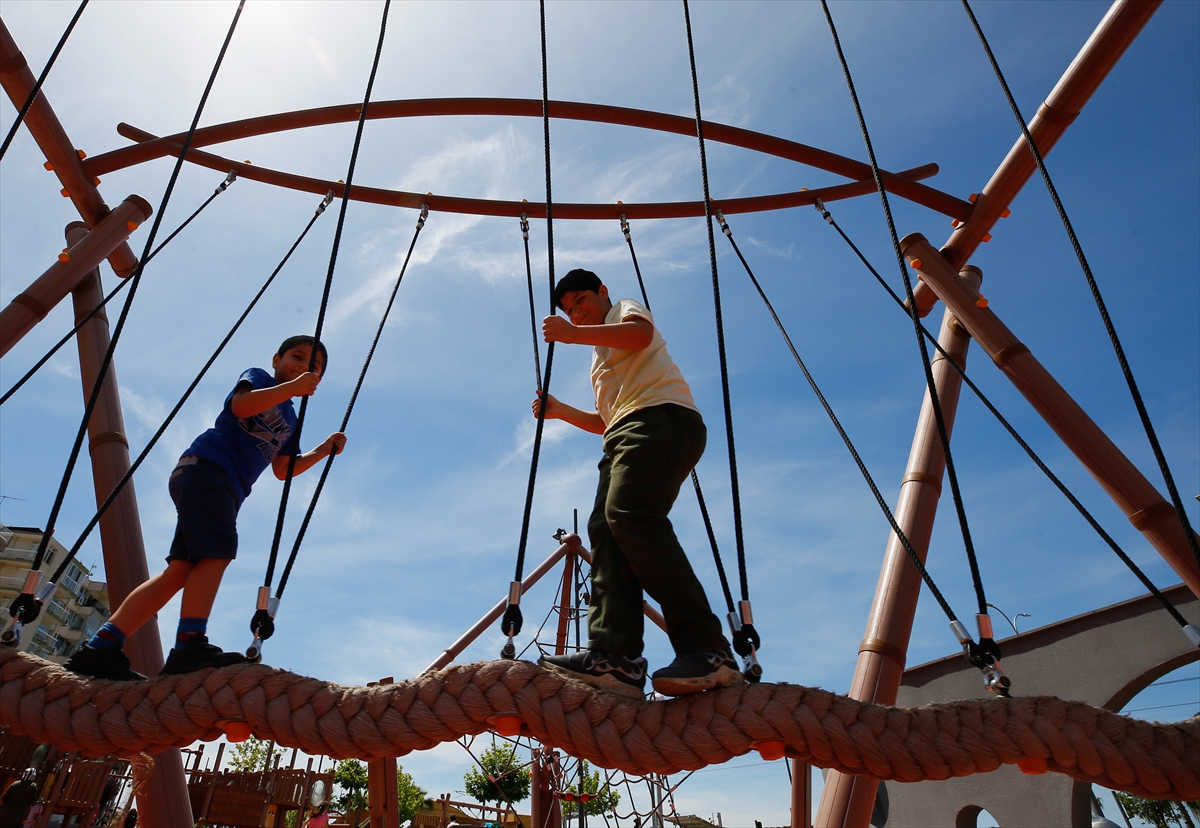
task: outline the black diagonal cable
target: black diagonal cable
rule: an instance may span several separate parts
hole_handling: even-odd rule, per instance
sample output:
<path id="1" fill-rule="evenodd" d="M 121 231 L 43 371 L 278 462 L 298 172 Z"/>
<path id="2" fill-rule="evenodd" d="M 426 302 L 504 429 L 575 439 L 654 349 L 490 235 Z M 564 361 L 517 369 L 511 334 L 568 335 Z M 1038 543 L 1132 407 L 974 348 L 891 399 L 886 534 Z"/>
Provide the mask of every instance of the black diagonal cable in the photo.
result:
<path id="1" fill-rule="evenodd" d="M 522 212 L 520 221 L 527 274 L 527 281 L 535 371 L 536 388 L 539 396 L 542 392 L 542 378 L 540 360 L 540 349 L 537 332 L 537 325 L 536 306 L 534 294 L 529 246 L 529 222 L 526 214 Z"/>
<path id="2" fill-rule="evenodd" d="M 42 564 L 92 415 L 135 296 L 139 286 L 149 252 L 153 249 L 155 239 L 199 121 L 245 4 L 245 0 L 240 0 L 190 125 L 146 241 L 142 256 L 130 280 L 131 285 L 109 345 L 103 357 L 78 431 L 44 532 L 30 570 L 39 570 Z"/>
<path id="3" fill-rule="evenodd" d="M 1132 371 L 1099 288 L 1083 250 L 1039 151 L 987 40 L 967 0 L 961 1 L 980 40 L 1041 174 L 1077 257 L 1113 348 L 1142 424 L 1169 492 L 1177 515 L 1198 567 L 1200 567 L 1200 541 L 1193 530 L 1167 461 Z"/>
<path id="4" fill-rule="evenodd" d="M 742 599 L 749 600 L 740 500 L 727 361 L 724 337 L 722 312 L 715 240 L 712 222 L 712 210 L 698 82 L 688 0 L 683 0 L 683 6 L 693 93 L 704 198 L 705 222 L 708 237 L 717 337 L 730 474 L 735 537 Z"/>
<path id="5" fill-rule="evenodd" d="M 933 333 L 922 325 L 922 333 L 947 361 L 978 398 L 1043 473 L 1067 499 L 1100 537 L 1182 627 L 1186 627 L 1189 623 L 1065 485 L 1052 471 L 967 374 L 964 368 L 946 352 Z M 835 229 L 868 270 L 902 310 L 908 315 L 908 309 L 903 299 L 892 289 L 840 226 L 823 204 L 818 202 L 817 208 L 827 223 Z"/>
<path id="6" fill-rule="evenodd" d="M 54 573 L 50 581 L 57 583 L 62 576 L 68 563 L 74 558 L 95 527 L 165 432 L 203 378 L 288 261 L 332 199 L 332 192 L 321 203 L 302 231 L 195 377 L 157 430 L 97 510 Z"/>
<path id="7" fill-rule="evenodd" d="M 17 131 L 40 91 L 48 75 L 87 5 L 90 0 L 82 0 L 75 13 L 51 54 L 44 68 L 36 80 L 27 99 L 20 109 L 16 118 L 0 147 L 0 160 L 4 157 Z"/>
<path id="8" fill-rule="evenodd" d="M 418 218 L 415 230 L 404 260 L 386 305 L 352 393 L 338 431 L 345 432 L 374 354 L 405 274 L 418 238 L 424 226 L 428 213 L 427 207 L 423 206 Z M 281 598 L 328 476 L 337 453 L 331 452 L 326 461 L 280 578 L 275 594 L 275 598 Z"/>
<path id="9" fill-rule="evenodd" d="M 314 342 L 319 344 L 333 280 L 358 155 L 361 144 L 367 113 L 384 43 L 391 0 L 385 0 L 374 57 L 359 115 L 356 132 L 342 194 L 342 198 L 315 329 Z M 278 555 L 290 491 L 298 455 L 298 450 L 289 457 L 265 579 L 264 586 L 271 586 Z M 303 396 L 301 401 L 294 431 L 290 439 L 299 447 L 309 396 Z M 309 372 L 315 371 L 319 349 L 315 343 L 311 350 Z"/>
<path id="10" fill-rule="evenodd" d="M 954 623 L 958 620 L 950 606 L 928 573 L 922 561 L 896 520 L 859 453 L 797 351 L 773 306 L 737 245 L 724 219 L 719 217 L 722 228 L 755 288 L 766 306 L 793 357 L 849 451 L 896 536 L 949 620 Z"/>
<path id="11" fill-rule="evenodd" d="M 881 200 L 898 265 L 909 301 L 910 311 L 932 406 L 944 455 L 947 476 L 949 480 L 978 604 L 978 614 L 987 616 L 987 604 L 977 559 L 969 528 L 951 452 L 948 432 L 933 376 L 929 355 L 921 329 L 917 306 L 913 297 L 911 280 L 904 259 L 889 202 L 866 123 L 849 68 L 826 0 L 820 0 L 846 81 L 870 161 L 874 180 Z"/>
<path id="12" fill-rule="evenodd" d="M 553 211 L 548 76 L 548 57 L 546 35 L 545 0 L 539 0 L 542 88 L 542 109 L 546 195 L 548 268 L 549 293 L 551 313 L 554 313 L 555 266 L 553 240 Z M 523 516 L 514 580 L 520 582 L 522 578 L 535 485 L 547 405 L 541 404 L 539 408 L 532 453 L 531 465 Z M 547 344 L 547 353 L 545 375 L 542 385 L 543 404 L 549 394 L 555 342 Z"/>
<path id="13" fill-rule="evenodd" d="M 129 279 L 121 279 L 117 285 L 62 338 L 21 378 L 7 391 L 0 398 L 0 406 L 5 402 L 43 367 L 76 333 L 102 310 L 113 297 L 129 284 Z M 218 188 L 182 223 L 160 244 L 146 258 L 147 264 L 169 243 L 221 193 L 236 179 L 236 172 L 231 171 Z"/>
<path id="14" fill-rule="evenodd" d="M 734 602 L 727 576 L 697 472 L 694 467 L 690 473 L 705 528 L 726 603 L 728 612 L 732 613 L 735 609 Z M 627 243 L 645 307 L 649 310 L 650 304 L 631 236 L 631 229 L 628 221 L 623 214 L 620 219 L 622 232 Z"/>

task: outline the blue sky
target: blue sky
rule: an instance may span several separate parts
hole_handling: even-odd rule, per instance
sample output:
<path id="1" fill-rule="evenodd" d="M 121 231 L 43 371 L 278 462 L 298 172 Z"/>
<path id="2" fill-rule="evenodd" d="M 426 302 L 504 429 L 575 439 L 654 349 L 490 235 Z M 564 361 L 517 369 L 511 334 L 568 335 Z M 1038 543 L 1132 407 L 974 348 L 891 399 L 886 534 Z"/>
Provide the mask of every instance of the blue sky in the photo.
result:
<path id="1" fill-rule="evenodd" d="M 513 569 L 532 440 L 532 360 L 521 241 L 516 220 L 431 214 L 307 539 L 266 651 L 268 664 L 347 683 L 416 675 L 503 594 Z M 1166 2 L 1050 156 L 1049 166 L 1111 311 L 1194 522 L 1200 481 L 1200 281 L 1197 277 L 1200 4 Z M 723 239 L 718 242 L 750 584 L 768 678 L 846 690 L 876 582 L 888 526 Z M 889 502 L 894 504 L 925 382 L 909 323 L 812 208 L 729 217 L 733 232 Z M 841 2 L 832 6 L 881 164 L 892 171 L 938 162 L 932 185 L 963 198 L 985 183 L 1019 133 L 959 4 Z M 240 180 L 149 266 L 116 359 L 131 446 L 139 450 L 308 219 L 319 198 Z M 974 399 L 964 395 L 953 446 L 990 602 L 1038 626 L 1137 595 L 1140 586 Z M 45 87 L 71 138 L 92 156 L 127 144 L 114 130 L 123 121 L 160 135 L 186 129 L 236 4 L 107 2 L 90 5 Z M 698 2 L 692 8 L 704 116 L 865 160 L 866 155 L 819 3 Z M 1162 483 L 1079 268 L 1043 186 L 1033 180 L 975 257 L 991 306 L 1155 484 Z M 201 123 L 361 100 L 377 31 L 380 3 L 249 3 Z M 541 96 L 536 3 L 394 4 L 374 98 Z M 680 5 L 563 2 L 548 6 L 551 97 L 693 114 Z M 368 123 L 355 182 L 420 192 L 503 199 L 544 198 L 541 127 L 536 119 L 464 117 Z M 729 567 L 735 556 L 706 240 L 702 220 L 635 221 L 633 235 L 658 323 L 708 419 L 711 442 L 699 470 Z M 336 220 L 332 209 L 315 228 L 136 478 L 152 572 L 174 531 L 166 478 L 178 455 L 211 422 L 240 370 L 266 363 L 283 337 L 312 330 Z M 329 374 L 308 409 L 307 446 L 336 428 L 412 232 L 415 212 L 355 203 L 348 210 L 325 335 L 331 354 Z M 701 192 L 695 140 L 620 127 L 556 122 L 551 126 L 556 201 L 696 201 Z M 77 363 L 68 347 L 0 411 L 0 491 L 6 524 L 44 525 L 81 411 Z M 1105 12 L 1105 3 L 979 2 L 975 9 L 1028 119 Z M 52 262 L 74 213 L 31 138 L 20 132 L 0 170 L 0 301 L 7 303 Z M 1161 587 L 1178 580 L 983 353 L 973 348 L 967 369 L 1022 434 Z M 555 549 L 551 533 L 591 506 L 599 440 L 554 422 L 546 430 L 526 571 Z M 676 794 L 680 809 L 738 825 L 787 823 L 786 772 L 746 756 L 697 776 Z M 240 514 L 241 552 L 217 599 L 210 634 L 226 649 L 241 648 L 270 545 L 280 485 L 264 477 Z M 239 141 L 213 151 L 275 168 L 333 179 L 345 177 L 353 124 Z M 836 184 L 836 176 L 740 149 L 709 145 L 713 195 L 718 199 Z M 638 290 L 616 222 L 554 222 L 556 268 L 590 267 L 620 296 Z M 76 7 L 75 3 L 4 1 L 4 21 L 37 71 Z M 973 592 L 948 498 L 933 536 L 929 569 L 960 617 L 973 613 Z M 831 204 L 835 217 L 897 290 L 902 290 L 877 197 Z M 71 326 L 64 303 L 0 362 L 0 386 L 6 388 Z M 168 158 L 106 175 L 100 187 L 110 205 L 135 192 L 158 205 L 173 163 Z M 453 744 L 401 760 L 431 794 L 460 788 L 466 754 Z M 721 594 L 693 496 L 685 490 L 674 512 L 677 529 L 715 603 Z M 589 403 L 587 348 L 560 347 L 555 356 L 553 392 L 576 405 Z M 916 665 L 955 648 L 937 605 L 922 600 L 908 660 Z M 186 166 L 165 216 L 164 232 L 174 227 L 221 182 L 218 172 Z M 948 218 L 892 198 L 900 235 L 921 231 L 937 246 L 951 233 Z M 94 508 L 84 463 L 68 495 L 56 537 L 72 541 Z M 525 600 L 526 644 L 555 591 L 551 580 Z M 532 222 L 535 286 L 545 284 L 545 225 Z M 287 539 L 317 477 L 297 479 Z M 463 659 L 494 658 L 502 642 L 493 629 Z M 652 667 L 670 660 L 665 638 L 649 640 Z M 1184 682 L 1168 702 L 1196 701 L 1196 682 Z M 95 538 L 82 551 L 85 564 L 102 560 Z M 170 634 L 177 605 L 161 613 Z M 130 242 L 140 252 L 149 223 Z"/>

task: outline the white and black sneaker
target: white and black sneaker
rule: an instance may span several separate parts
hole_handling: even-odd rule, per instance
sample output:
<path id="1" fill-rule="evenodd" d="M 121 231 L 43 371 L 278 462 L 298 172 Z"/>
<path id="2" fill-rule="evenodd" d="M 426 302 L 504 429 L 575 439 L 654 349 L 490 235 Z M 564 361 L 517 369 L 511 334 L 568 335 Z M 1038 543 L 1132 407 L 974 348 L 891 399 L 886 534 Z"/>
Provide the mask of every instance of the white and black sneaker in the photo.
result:
<path id="1" fill-rule="evenodd" d="M 722 650 L 715 652 L 696 652 L 677 655 L 671 664 L 654 672 L 652 676 L 653 687 L 656 692 L 669 696 L 681 696 L 719 687 L 726 687 L 742 683 L 745 679 L 729 651 Z"/>
<path id="2" fill-rule="evenodd" d="M 538 661 L 538 665 L 551 672 L 581 681 L 620 696 L 638 699 L 644 698 L 647 664 L 646 659 L 639 657 L 634 659 L 598 650 L 585 649 L 569 655 L 542 655 Z"/>

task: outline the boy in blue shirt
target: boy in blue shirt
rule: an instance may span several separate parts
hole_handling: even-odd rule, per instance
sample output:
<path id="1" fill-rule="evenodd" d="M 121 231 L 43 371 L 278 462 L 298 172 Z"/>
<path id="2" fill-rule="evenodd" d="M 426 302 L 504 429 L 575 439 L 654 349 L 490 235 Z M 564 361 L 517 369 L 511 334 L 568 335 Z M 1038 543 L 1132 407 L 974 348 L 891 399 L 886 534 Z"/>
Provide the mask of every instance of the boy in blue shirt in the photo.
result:
<path id="1" fill-rule="evenodd" d="M 214 426 L 195 439 L 171 474 L 169 488 L 179 516 L 166 570 L 135 588 L 101 629 L 65 663 L 67 669 L 82 675 L 111 680 L 142 680 L 146 678 L 133 670 L 122 648 L 126 639 L 159 611 L 178 591 L 183 591 L 180 621 L 175 644 L 163 667 L 162 674 L 177 674 L 246 662 L 241 653 L 227 653 L 207 641 L 207 623 L 224 571 L 237 552 L 236 515 L 260 473 L 270 465 L 277 478 L 284 480 L 291 457 L 296 454 L 294 474 L 299 474 L 346 445 L 344 433 L 331 434 L 317 449 L 301 454 L 293 436 L 296 420 L 292 397 L 314 394 L 328 361 L 325 346 L 318 342 L 315 372 L 309 371 L 314 343 L 312 336 L 295 336 L 283 341 L 272 361 L 274 376 L 259 368 L 245 370 L 230 393 Z"/>

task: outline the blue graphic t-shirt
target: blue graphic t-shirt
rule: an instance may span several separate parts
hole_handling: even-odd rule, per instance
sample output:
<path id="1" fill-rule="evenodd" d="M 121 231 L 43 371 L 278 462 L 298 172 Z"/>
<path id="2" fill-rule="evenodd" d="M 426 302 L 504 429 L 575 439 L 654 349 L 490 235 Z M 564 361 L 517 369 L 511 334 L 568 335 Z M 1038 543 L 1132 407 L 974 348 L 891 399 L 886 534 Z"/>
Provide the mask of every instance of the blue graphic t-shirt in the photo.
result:
<path id="1" fill-rule="evenodd" d="M 234 388 L 226 398 L 223 409 L 213 427 L 197 437 L 183 456 L 193 455 L 217 463 L 226 471 L 234 482 L 240 503 L 250 492 L 254 482 L 278 455 L 289 456 L 298 454 L 298 447 L 291 438 L 295 428 L 296 418 L 293 402 L 289 399 L 252 417 L 238 419 L 231 411 L 231 402 L 238 389 L 246 385 L 255 390 L 277 385 L 273 376 L 261 368 L 252 368 L 243 372 Z"/>

